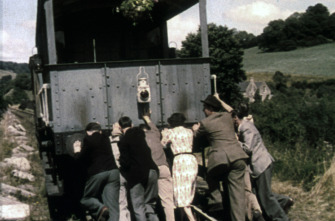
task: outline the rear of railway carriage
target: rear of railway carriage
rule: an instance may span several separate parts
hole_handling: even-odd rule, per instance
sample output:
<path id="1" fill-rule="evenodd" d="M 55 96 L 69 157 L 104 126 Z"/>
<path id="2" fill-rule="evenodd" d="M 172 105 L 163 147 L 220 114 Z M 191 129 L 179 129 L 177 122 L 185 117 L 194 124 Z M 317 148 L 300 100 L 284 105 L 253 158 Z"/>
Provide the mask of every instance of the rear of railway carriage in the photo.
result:
<path id="1" fill-rule="evenodd" d="M 73 159 L 73 144 L 75 140 L 82 139 L 85 125 L 90 122 L 99 122 L 105 132 L 110 132 L 113 124 L 122 116 L 129 116 L 135 125 L 142 123 L 141 112 L 144 108 L 151 108 L 153 122 L 160 127 L 166 125 L 166 118 L 176 111 L 185 114 L 188 124 L 198 122 L 203 116 L 200 100 L 205 98 L 211 91 L 207 38 L 206 13 L 206 0 L 162 0 L 154 1 L 154 6 L 147 19 L 137 20 L 136 24 L 117 10 L 122 1 L 118 0 L 38 0 L 36 39 L 37 53 L 30 58 L 30 63 L 35 101 L 35 113 L 36 133 L 45 171 L 47 193 L 51 218 L 55 220 L 65 220 L 73 214 L 83 214 L 79 202 L 83 187 L 83 178 L 81 170 Z M 199 3 L 199 7 L 202 38 L 203 58 L 177 59 L 173 48 L 169 48 L 167 20 Z"/>

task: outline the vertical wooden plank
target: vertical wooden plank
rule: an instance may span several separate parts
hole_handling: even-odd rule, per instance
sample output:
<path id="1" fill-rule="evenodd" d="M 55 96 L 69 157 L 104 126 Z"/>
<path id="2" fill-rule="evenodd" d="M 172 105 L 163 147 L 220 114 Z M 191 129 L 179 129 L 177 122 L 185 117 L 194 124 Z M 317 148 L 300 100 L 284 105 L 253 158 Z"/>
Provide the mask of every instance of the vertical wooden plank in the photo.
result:
<path id="1" fill-rule="evenodd" d="M 162 23 L 160 29 L 161 30 L 162 42 L 163 45 L 162 46 L 163 54 L 164 58 L 168 58 L 169 56 L 169 49 L 168 40 L 167 35 L 168 37 L 167 28 L 167 22 L 165 21 L 163 22 Z"/>
<path id="2" fill-rule="evenodd" d="M 202 56 L 205 57 L 209 57 L 208 39 L 208 30 L 207 25 L 206 0 L 199 0 L 199 4 L 200 22 L 201 34 L 202 52 Z"/>
<path id="3" fill-rule="evenodd" d="M 57 62 L 56 48 L 55 39 L 54 23 L 53 6 L 53 0 L 47 0 L 44 5 L 46 20 L 47 37 L 48 49 L 48 54 L 49 64 L 56 64 Z"/>

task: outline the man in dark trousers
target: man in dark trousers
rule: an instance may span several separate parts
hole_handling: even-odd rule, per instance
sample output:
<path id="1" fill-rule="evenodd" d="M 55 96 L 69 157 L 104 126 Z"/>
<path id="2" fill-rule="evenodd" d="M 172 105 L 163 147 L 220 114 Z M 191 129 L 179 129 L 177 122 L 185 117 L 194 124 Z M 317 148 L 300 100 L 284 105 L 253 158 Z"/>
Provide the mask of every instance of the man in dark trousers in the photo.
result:
<path id="1" fill-rule="evenodd" d="M 222 181 L 224 190 L 222 199 L 224 210 L 224 220 L 241 221 L 245 221 L 245 184 L 244 177 L 246 165 L 245 161 L 248 157 L 241 148 L 236 138 L 233 121 L 231 114 L 227 112 L 221 112 L 221 104 L 213 95 L 209 95 L 203 102 L 203 110 L 206 116 L 206 118 L 200 121 L 200 123 L 193 125 L 192 129 L 193 129 L 195 136 L 205 135 L 210 143 L 211 146 L 208 153 L 208 159 L 207 178 L 210 194 L 211 194 L 220 189 L 220 181 Z"/>
<path id="2" fill-rule="evenodd" d="M 132 122 L 130 118 L 126 116 L 119 118 L 119 124 L 124 135 L 120 140 L 118 144 L 120 152 L 120 156 L 119 160 L 120 164 L 120 171 L 127 181 L 127 187 L 129 190 L 131 204 L 133 208 L 136 221 L 159 221 L 158 217 L 155 211 L 155 207 L 158 196 L 158 187 L 157 183 L 158 177 L 158 169 L 151 156 L 151 151 L 146 142 L 144 131 L 138 127 L 132 127 Z"/>
<path id="3" fill-rule="evenodd" d="M 75 143 L 75 157 L 79 160 L 81 164 L 87 168 L 87 178 L 83 196 L 80 202 L 94 217 L 98 221 L 119 221 L 119 187 L 120 189 L 119 171 L 116 165 L 112 151 L 109 137 L 102 133 L 100 124 L 93 122 L 87 125 L 85 129 L 86 134 L 83 140 L 82 148 L 80 151 L 80 144 Z"/>

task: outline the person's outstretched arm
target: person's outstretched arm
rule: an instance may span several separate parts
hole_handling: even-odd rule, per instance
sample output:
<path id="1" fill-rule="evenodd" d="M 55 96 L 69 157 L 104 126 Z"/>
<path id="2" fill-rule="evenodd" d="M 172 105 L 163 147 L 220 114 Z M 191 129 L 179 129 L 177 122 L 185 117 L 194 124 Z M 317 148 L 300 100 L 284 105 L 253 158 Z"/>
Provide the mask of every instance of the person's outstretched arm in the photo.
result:
<path id="1" fill-rule="evenodd" d="M 142 117 L 146 124 L 148 125 L 151 121 L 150 117 L 151 113 L 151 111 L 149 108 L 148 110 L 144 110 L 143 113 Z"/>
<path id="2" fill-rule="evenodd" d="M 220 102 L 222 107 L 228 112 L 229 112 L 229 113 L 233 111 L 233 108 L 229 105 L 225 103 L 225 102 L 221 100 L 218 93 L 215 93 L 213 96 Z"/>

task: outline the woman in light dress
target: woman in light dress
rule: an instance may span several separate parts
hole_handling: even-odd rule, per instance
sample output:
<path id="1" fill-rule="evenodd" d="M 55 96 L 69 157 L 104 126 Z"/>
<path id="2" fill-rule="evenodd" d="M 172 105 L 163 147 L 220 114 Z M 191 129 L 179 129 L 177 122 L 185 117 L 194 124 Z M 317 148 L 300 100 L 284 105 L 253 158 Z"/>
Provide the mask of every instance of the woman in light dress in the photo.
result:
<path id="1" fill-rule="evenodd" d="M 180 113 L 174 113 L 168 118 L 169 128 L 165 128 L 162 132 L 162 138 L 161 143 L 166 147 L 169 143 L 171 149 L 174 156 L 172 170 L 173 180 L 174 198 L 175 206 L 178 208 L 183 208 L 187 216 L 190 221 L 196 221 L 192 213 L 190 206 L 193 200 L 195 192 L 196 180 L 198 170 L 198 166 L 196 158 L 192 153 L 193 133 L 191 129 L 186 128 L 183 126 L 186 119 L 184 115 Z"/>

